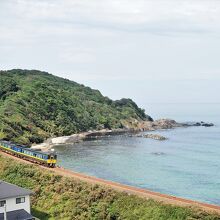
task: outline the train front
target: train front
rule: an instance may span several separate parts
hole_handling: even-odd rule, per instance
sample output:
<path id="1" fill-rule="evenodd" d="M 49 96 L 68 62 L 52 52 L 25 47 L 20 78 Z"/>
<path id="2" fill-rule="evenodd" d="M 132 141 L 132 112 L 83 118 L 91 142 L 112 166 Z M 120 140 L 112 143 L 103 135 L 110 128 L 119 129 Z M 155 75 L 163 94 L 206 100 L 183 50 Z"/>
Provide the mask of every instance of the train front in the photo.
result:
<path id="1" fill-rule="evenodd" d="M 47 166 L 50 167 L 54 168 L 56 165 L 57 161 L 57 157 L 56 153 L 52 152 L 48 153 L 48 155 Z"/>

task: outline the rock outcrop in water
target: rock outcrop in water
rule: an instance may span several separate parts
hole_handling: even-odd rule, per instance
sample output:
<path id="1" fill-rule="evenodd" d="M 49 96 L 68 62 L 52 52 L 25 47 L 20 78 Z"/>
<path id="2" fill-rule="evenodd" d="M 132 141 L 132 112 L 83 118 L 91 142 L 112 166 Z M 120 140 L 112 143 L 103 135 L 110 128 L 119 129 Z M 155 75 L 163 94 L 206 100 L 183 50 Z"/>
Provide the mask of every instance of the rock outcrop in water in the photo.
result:
<path id="1" fill-rule="evenodd" d="M 165 140 L 169 139 L 161 135 L 157 134 L 139 134 L 137 135 L 136 136 L 136 137 L 149 138 L 156 140 L 162 140 L 160 141 Z"/>
<path id="2" fill-rule="evenodd" d="M 150 154 L 158 156 L 165 155 L 167 155 L 163 152 L 154 152 Z"/>
<path id="3" fill-rule="evenodd" d="M 146 138 L 150 138 L 156 140 L 162 140 L 160 141 L 165 140 L 169 139 L 161 135 L 157 134 L 146 134 L 142 137 Z"/>
<path id="4" fill-rule="evenodd" d="M 214 126 L 214 124 L 212 123 L 206 123 L 202 121 L 201 122 L 197 122 L 192 125 L 193 126 L 197 126 L 210 127 Z"/>

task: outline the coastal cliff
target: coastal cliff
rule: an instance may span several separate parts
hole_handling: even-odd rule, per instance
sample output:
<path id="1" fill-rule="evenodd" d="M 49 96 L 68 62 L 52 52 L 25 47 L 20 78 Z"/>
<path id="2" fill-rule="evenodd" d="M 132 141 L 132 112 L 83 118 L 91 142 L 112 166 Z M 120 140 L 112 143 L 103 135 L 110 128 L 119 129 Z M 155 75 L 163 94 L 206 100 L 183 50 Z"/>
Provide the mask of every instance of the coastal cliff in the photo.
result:
<path id="1" fill-rule="evenodd" d="M 55 76 L 48 73 L 34 70 L 25 70 L 16 69 L 8 71 L 0 71 L 0 139 L 10 140 L 21 144 L 30 145 L 34 143 L 38 144 L 43 142 L 47 139 L 52 137 L 69 136 L 73 134 L 83 133 L 89 131 L 138 129 L 142 123 L 154 121 L 150 116 L 149 116 L 130 99 L 123 99 L 114 101 L 104 96 L 98 91 L 72 81 Z"/>

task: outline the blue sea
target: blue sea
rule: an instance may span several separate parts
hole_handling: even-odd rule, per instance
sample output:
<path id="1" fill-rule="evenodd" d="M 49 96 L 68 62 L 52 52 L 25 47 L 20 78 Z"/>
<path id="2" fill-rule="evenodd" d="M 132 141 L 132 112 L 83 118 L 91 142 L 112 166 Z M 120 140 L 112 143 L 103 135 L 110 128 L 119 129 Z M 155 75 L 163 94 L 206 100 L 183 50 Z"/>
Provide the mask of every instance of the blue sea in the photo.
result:
<path id="1" fill-rule="evenodd" d="M 215 123 L 215 127 L 194 127 L 155 131 L 151 133 L 160 134 L 169 138 L 167 141 L 160 141 L 149 139 L 134 137 L 130 137 L 125 135 L 105 137 L 95 140 L 87 141 L 72 145 L 58 146 L 55 149 L 58 154 L 59 164 L 64 167 L 74 171 L 125 184 L 163 193 L 213 204 L 220 205 L 220 104 L 209 104 L 205 103 L 199 104 L 193 104 L 187 103 L 181 104 L 145 103 L 146 112 L 150 114 L 153 118 L 170 118 L 180 122 L 202 121 Z"/>

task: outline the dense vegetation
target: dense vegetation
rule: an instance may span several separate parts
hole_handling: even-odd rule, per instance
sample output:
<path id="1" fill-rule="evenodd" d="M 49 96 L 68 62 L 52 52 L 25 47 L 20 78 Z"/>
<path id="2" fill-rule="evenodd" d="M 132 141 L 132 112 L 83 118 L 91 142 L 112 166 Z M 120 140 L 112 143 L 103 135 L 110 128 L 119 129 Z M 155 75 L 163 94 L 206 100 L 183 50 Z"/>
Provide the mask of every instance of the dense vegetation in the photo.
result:
<path id="1" fill-rule="evenodd" d="M 20 70 L 16 70 L 0 71 L 0 139 L 11 140 L 21 144 L 40 143 L 48 137 L 68 135 L 79 132 L 95 129 L 110 128 L 108 129 L 121 128 L 129 126 L 135 126 L 135 121 L 146 120 L 153 120 L 130 99 L 122 99 L 117 101 L 113 101 L 107 97 L 105 97 L 98 91 L 71 81 L 54 76 L 45 72 L 36 71 Z"/>
<path id="2" fill-rule="evenodd" d="M 96 185 L 92 185 L 72 178 L 67 178 L 59 176 L 45 170 L 40 169 L 33 165 L 25 165 L 11 159 L 7 159 L 0 156 L 0 179 L 31 189 L 35 193 L 32 197 L 32 214 L 41 219 L 55 219 L 70 220 L 74 219 L 97 220 L 117 220 L 115 219 L 137 220 L 141 219 L 144 220 L 148 219 L 155 220 L 172 220 L 176 219 L 181 220 L 193 220 L 197 219 L 202 220 L 219 220 L 220 216 L 208 214 L 198 210 L 167 205 L 151 200 L 142 199 L 135 196 L 130 196 L 124 193 L 120 193 L 113 190 Z"/>

